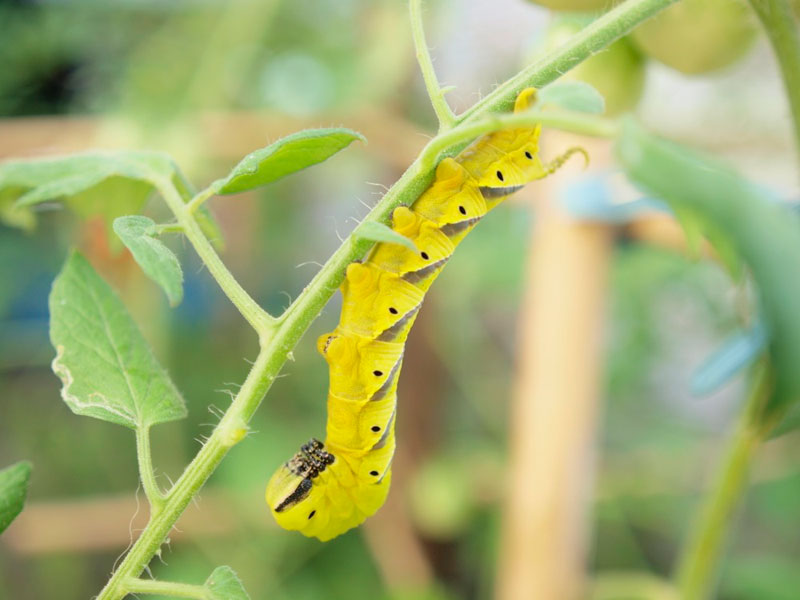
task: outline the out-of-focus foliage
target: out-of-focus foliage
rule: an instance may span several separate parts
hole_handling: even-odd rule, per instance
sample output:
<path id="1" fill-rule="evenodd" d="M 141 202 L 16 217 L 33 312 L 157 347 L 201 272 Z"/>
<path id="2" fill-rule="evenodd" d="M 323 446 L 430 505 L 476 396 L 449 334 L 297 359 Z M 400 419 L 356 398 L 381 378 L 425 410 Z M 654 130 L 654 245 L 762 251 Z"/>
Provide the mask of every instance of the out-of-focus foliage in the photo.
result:
<path id="1" fill-rule="evenodd" d="M 609 9 L 612 5 L 616 3 L 616 0 L 528 0 L 541 5 L 556 11 L 579 12 L 585 13 L 590 12 L 598 12 Z"/>
<path id="2" fill-rule="evenodd" d="M 559 81 L 543 88 L 538 94 L 537 103 L 545 107 L 551 105 L 560 107 L 569 111 L 575 111 L 593 114 L 599 114 L 604 112 L 604 98 L 593 86 L 581 81 Z"/>
<path id="3" fill-rule="evenodd" d="M 29 462 L 22 461 L 0 470 L 0 532 L 1 534 L 22 510 L 27 493 L 28 483 L 32 467 Z"/>
<path id="4" fill-rule="evenodd" d="M 150 218 L 138 215 L 118 217 L 113 224 L 113 228 L 133 257 L 145 273 L 164 290 L 172 306 L 180 305 L 183 295 L 183 272 L 175 254 L 157 238 L 157 227 L 155 222 Z"/>
<path id="5" fill-rule="evenodd" d="M 735 275 L 740 271 L 738 260 L 746 261 L 758 286 L 762 312 L 769 332 L 771 359 L 776 372 L 774 395 L 767 404 L 765 417 L 774 419 L 800 400 L 800 315 L 796 309 L 795 299 L 800 297 L 800 278 L 792 275 L 800 272 L 800 220 L 785 207 L 776 206 L 770 197 L 728 168 L 676 144 L 672 144 L 648 135 L 629 121 L 617 145 L 619 158 L 632 180 L 680 210 L 709 238 Z"/>
<path id="6" fill-rule="evenodd" d="M 632 32 L 632 38 L 644 53 L 683 73 L 690 74 L 699 74 L 729 66 L 741 58 L 751 49 L 757 33 L 756 19 L 744 0 L 681 0 Z"/>
<path id="7" fill-rule="evenodd" d="M 16 219 L 20 211 L 29 210 L 31 206 L 53 200 L 65 200 L 74 211 L 83 217 L 102 216 L 110 227 L 115 218 L 142 209 L 154 186 L 154 180 L 159 177 L 180 180 L 181 176 L 171 159 L 163 154 L 150 152 L 120 152 L 116 153 L 91 153 L 29 161 L 8 161 L 0 164 L 0 197 L 6 208 L 9 224 L 17 225 Z"/>

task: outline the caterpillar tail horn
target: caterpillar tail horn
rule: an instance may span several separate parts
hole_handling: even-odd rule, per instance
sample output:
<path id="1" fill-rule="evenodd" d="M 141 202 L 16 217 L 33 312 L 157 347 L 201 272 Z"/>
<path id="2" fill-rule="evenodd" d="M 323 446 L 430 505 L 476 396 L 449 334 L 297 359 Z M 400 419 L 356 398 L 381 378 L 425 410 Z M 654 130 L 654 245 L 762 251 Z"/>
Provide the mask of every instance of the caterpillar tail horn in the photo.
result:
<path id="1" fill-rule="evenodd" d="M 584 158 L 584 168 L 588 167 L 590 161 L 588 152 L 584 148 L 576 146 L 568 149 L 562 154 L 549 162 L 544 166 L 546 174 L 549 175 L 554 173 L 564 165 L 570 157 L 576 154 L 581 154 Z"/>

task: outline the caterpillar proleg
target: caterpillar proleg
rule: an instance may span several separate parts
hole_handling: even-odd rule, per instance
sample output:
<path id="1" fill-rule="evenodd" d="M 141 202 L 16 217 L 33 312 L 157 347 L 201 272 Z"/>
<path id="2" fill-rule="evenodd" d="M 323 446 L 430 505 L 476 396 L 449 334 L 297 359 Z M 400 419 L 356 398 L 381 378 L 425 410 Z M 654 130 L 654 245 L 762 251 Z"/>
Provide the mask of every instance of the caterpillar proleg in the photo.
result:
<path id="1" fill-rule="evenodd" d="M 328 362 L 330 371 L 326 442 L 313 439 L 274 473 L 266 488 L 266 501 L 279 526 L 327 541 L 360 524 L 384 503 L 391 481 L 391 464 L 394 453 L 397 383 L 406 339 L 425 294 L 464 236 L 493 208 L 528 182 L 545 177 L 563 163 L 572 150 L 545 166 L 537 153 L 541 127 L 506 129 L 482 136 L 455 158 L 445 158 L 437 166 L 434 182 L 410 207 L 400 206 L 392 214 L 392 229 L 414 241 L 417 252 L 398 244 L 378 243 L 362 263 L 349 264 L 342 287 L 343 305 L 339 324 L 334 331 L 319 338 L 318 348 Z M 514 112 L 526 110 L 536 94 L 531 87 L 518 94 Z"/>

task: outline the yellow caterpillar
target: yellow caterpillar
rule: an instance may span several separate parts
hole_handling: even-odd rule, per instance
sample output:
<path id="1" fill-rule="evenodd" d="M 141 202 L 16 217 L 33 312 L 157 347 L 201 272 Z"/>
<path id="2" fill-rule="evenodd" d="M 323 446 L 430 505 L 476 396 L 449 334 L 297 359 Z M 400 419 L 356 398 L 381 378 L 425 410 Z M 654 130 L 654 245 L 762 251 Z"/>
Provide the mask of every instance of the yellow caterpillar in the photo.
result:
<path id="1" fill-rule="evenodd" d="M 326 442 L 312 439 L 274 473 L 266 488 L 266 501 L 279 525 L 326 541 L 360 524 L 381 507 L 389 490 L 395 443 L 394 431 L 398 381 L 405 341 L 426 292 L 461 240 L 487 212 L 530 181 L 542 178 L 557 169 L 576 149 L 571 149 L 548 165 L 543 165 L 537 152 L 541 126 L 537 127 L 504 130 L 483 136 L 455 158 L 446 158 L 437 166 L 434 183 L 409 207 L 400 206 L 392 214 L 392 229 L 415 242 L 417 253 L 399 244 L 378 243 L 363 262 L 349 264 L 342 287 L 343 303 L 340 322 L 334 331 L 319 338 L 317 347 L 329 363 L 330 380 Z M 526 111 L 536 92 L 531 87 L 518 94 L 514 112 Z"/>

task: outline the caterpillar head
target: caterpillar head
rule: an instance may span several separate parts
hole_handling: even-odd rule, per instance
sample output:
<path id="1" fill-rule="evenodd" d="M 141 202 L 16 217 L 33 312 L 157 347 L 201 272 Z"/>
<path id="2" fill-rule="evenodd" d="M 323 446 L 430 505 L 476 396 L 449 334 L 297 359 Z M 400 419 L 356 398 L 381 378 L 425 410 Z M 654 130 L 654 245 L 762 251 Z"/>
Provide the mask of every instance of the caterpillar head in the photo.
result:
<path id="1" fill-rule="evenodd" d="M 488 162 L 478 178 L 479 187 L 490 209 L 500 199 L 518 190 L 531 181 L 547 176 L 547 171 L 539 156 L 538 140 L 541 132 L 541 124 L 530 130 L 513 130 L 508 133 L 509 137 L 513 136 L 502 153 L 496 151 Z"/>
<path id="2" fill-rule="evenodd" d="M 277 523 L 285 529 L 298 530 L 307 535 L 317 535 L 316 531 L 325 526 L 321 521 L 326 519 L 328 514 L 326 497 L 319 483 L 318 477 L 335 459 L 333 455 L 325 451 L 322 442 L 312 438 L 308 443 L 303 445 L 299 451 L 276 471 L 268 482 L 265 494 L 266 501 Z"/>

